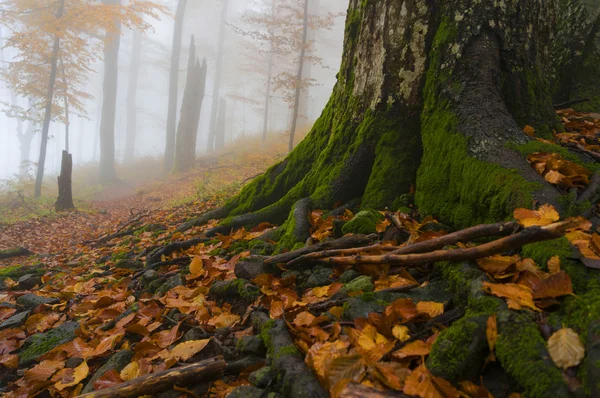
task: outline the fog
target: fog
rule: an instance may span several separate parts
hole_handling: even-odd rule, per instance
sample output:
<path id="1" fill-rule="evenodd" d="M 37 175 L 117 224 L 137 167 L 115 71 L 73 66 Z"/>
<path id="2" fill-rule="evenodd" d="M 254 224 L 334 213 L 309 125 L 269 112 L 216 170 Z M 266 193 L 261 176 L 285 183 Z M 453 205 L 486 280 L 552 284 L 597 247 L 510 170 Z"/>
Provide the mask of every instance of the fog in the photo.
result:
<path id="1" fill-rule="evenodd" d="M 115 159 L 117 163 L 126 164 L 144 156 L 154 156 L 161 160 L 164 153 L 169 93 L 169 76 L 176 0 L 164 0 L 160 2 L 170 11 L 168 15 L 160 14 L 159 20 L 146 16 L 142 17 L 152 28 L 143 32 L 136 106 L 137 130 L 134 158 L 125 156 L 127 120 L 127 94 L 132 56 L 134 31 L 125 25 L 122 29 L 118 65 L 117 108 L 115 116 Z M 271 0 L 229 0 L 225 30 L 220 97 L 227 99 L 227 114 L 225 120 L 225 142 L 230 143 L 243 136 L 256 136 L 258 140 L 262 135 L 267 62 L 269 46 L 244 32 L 265 29 L 250 26 L 245 16 L 262 14 L 271 8 Z M 201 109 L 196 148 L 197 157 L 206 153 L 215 82 L 222 0 L 188 0 L 183 27 L 179 73 L 177 115 L 179 119 L 186 82 L 190 37 L 195 36 L 196 55 L 200 61 L 205 58 L 208 66 L 204 98 Z M 308 93 L 307 109 L 299 117 L 303 124 L 309 125 L 317 119 L 329 99 L 341 60 L 347 0 L 311 0 L 310 14 L 329 18 L 331 23 L 325 28 L 315 28 L 309 36 L 314 41 L 309 52 L 314 61 L 305 70 L 303 78 L 310 80 L 312 86 L 305 89 Z M 74 110 L 70 117 L 70 151 L 73 155 L 74 168 L 84 164 L 88 166 L 98 163 L 100 156 L 99 135 L 103 93 L 103 58 L 101 50 L 85 80 L 84 89 L 91 97 L 82 99 L 87 117 L 78 116 Z M 0 179 L 14 178 L 19 174 L 21 157 L 17 132 L 27 130 L 29 123 L 2 112 L 0 116 Z M 290 90 L 274 88 L 271 97 L 268 131 L 286 134 L 290 129 L 291 117 Z M 60 172 L 61 153 L 65 145 L 65 124 L 54 120 L 50 125 L 45 168 L 46 177 Z M 296 75 L 299 54 L 274 56 L 273 75 L 287 74 Z M 0 109 L 5 109 L 12 104 L 27 108 L 29 99 L 12 93 L 9 85 L 4 79 L 0 84 Z M 35 123 L 36 133 L 32 141 L 29 160 L 37 163 L 40 148 L 41 124 Z M 17 50 L 6 44 L 3 49 L 1 68 L 5 68 L 17 59 Z M 2 26 L 3 43 L 10 38 L 12 31 Z M 297 5 L 298 0 L 273 0 L 277 3 Z M 30 164 L 30 174 L 35 175 L 35 164 Z M 85 40 L 98 40 L 92 36 Z M 49 52 L 53 43 L 48 42 Z"/>

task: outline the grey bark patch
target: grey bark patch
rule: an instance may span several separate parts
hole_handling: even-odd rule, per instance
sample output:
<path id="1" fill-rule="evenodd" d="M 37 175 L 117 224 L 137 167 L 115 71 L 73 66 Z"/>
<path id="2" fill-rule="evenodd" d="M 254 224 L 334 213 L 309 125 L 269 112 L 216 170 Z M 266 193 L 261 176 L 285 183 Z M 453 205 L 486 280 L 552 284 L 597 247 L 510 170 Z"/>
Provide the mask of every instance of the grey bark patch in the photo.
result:
<path id="1" fill-rule="evenodd" d="M 16 314 L 9 318 L 4 321 L 5 322 L 0 323 L 0 330 L 11 328 L 15 328 L 21 326 L 27 319 L 29 317 L 30 311 L 25 311 L 27 312 L 23 312 Z"/>
<path id="2" fill-rule="evenodd" d="M 235 274 L 237 278 L 251 280 L 262 274 L 268 273 L 269 272 L 262 259 L 258 259 L 254 260 L 250 260 L 240 261 L 236 264 L 235 269 Z"/>
<path id="3" fill-rule="evenodd" d="M 236 345 L 236 352 L 242 355 L 248 355 L 261 357 L 266 355 L 266 348 L 263 342 L 259 337 L 255 336 L 244 336 L 239 339 Z"/>
<path id="4" fill-rule="evenodd" d="M 96 371 L 90 380 L 83 389 L 82 394 L 86 394 L 95 390 L 94 383 L 107 372 L 113 370 L 120 372 L 126 366 L 130 363 L 133 356 L 133 352 L 129 350 L 125 350 L 118 352 L 111 357 L 105 364 Z"/>
<path id="5" fill-rule="evenodd" d="M 309 198 L 304 198 L 295 203 L 293 210 L 293 215 L 295 223 L 294 234 L 294 238 L 296 242 L 304 242 L 311 236 L 310 232 L 312 227 L 310 223 L 309 216 L 313 206 L 312 200 Z"/>
<path id="6" fill-rule="evenodd" d="M 67 322 L 47 332 L 35 334 L 26 339 L 19 356 L 19 366 L 27 366 L 39 358 L 59 345 L 69 342 L 75 338 L 75 331 L 79 328 L 79 324 L 76 322 Z"/>
<path id="7" fill-rule="evenodd" d="M 56 298 L 43 297 L 30 293 L 19 297 L 16 301 L 18 305 L 30 310 L 34 309 L 38 306 L 42 304 L 52 305 L 57 304 L 61 301 Z"/>

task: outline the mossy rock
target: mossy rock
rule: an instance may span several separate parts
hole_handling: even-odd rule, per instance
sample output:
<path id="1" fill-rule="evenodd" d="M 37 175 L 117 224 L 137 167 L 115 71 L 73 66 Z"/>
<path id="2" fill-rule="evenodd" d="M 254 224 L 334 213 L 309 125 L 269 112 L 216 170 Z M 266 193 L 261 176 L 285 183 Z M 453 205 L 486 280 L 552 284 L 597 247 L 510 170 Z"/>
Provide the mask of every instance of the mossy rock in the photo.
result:
<path id="1" fill-rule="evenodd" d="M 486 333 L 488 316 L 483 315 L 469 318 L 463 318 L 441 333 L 434 345 L 426 364 L 428 369 L 435 375 L 453 382 L 465 380 L 475 380 L 483 367 L 489 351 Z"/>
<path id="2" fill-rule="evenodd" d="M 249 376 L 249 381 L 255 386 L 261 388 L 267 388 L 275 377 L 276 375 L 275 371 L 269 366 L 266 366 L 253 372 Z"/>
<path id="3" fill-rule="evenodd" d="M 377 312 L 382 312 L 387 304 L 375 298 L 374 293 L 368 293 L 360 296 L 348 299 L 343 306 L 342 318 L 351 321 L 358 318 L 367 318 L 370 313 Z"/>
<path id="4" fill-rule="evenodd" d="M 39 264 L 34 266 L 23 266 L 17 265 L 0 268 L 0 290 L 5 289 L 4 281 L 7 277 L 13 280 L 17 280 L 22 277 L 26 275 L 40 276 L 44 274 L 44 268 L 43 264 Z"/>
<path id="5" fill-rule="evenodd" d="M 155 293 L 154 291 L 155 296 L 161 296 L 165 294 L 170 290 L 178 286 L 183 286 L 183 279 L 181 275 L 182 274 L 178 274 L 173 276 L 168 279 L 163 283 L 159 280 L 154 281 L 150 283 L 149 287 L 157 286 Z M 156 285 L 155 282 L 159 282 Z"/>
<path id="6" fill-rule="evenodd" d="M 266 355 L 266 348 L 264 344 L 262 339 L 256 336 L 242 336 L 238 341 L 236 345 L 236 352 L 244 356 L 255 356 L 262 357 Z"/>
<path id="7" fill-rule="evenodd" d="M 371 277 L 362 275 L 356 278 L 348 283 L 345 284 L 344 288 L 347 293 L 360 292 L 373 292 L 374 288 L 374 285 Z"/>
<path id="8" fill-rule="evenodd" d="M 264 394 L 264 390 L 253 386 L 242 386 L 235 388 L 232 392 L 227 395 L 227 398 L 263 398 Z"/>
<path id="9" fill-rule="evenodd" d="M 31 254 L 31 253 L 28 249 L 24 248 L 20 247 L 22 248 L 16 248 L 0 250 L 0 259 L 4 259 L 22 256 L 26 256 Z"/>
<path id="10" fill-rule="evenodd" d="M 216 301 L 218 305 L 222 305 L 225 302 L 232 304 L 232 313 L 243 314 L 246 310 L 248 305 L 258 298 L 260 294 L 260 289 L 255 285 L 249 281 L 244 279 L 235 279 L 228 281 L 219 281 L 212 284 L 209 291 L 209 298 Z"/>
<path id="11" fill-rule="evenodd" d="M 0 331 L 5 329 L 14 328 L 20 327 L 28 318 L 30 313 L 30 311 L 26 311 L 14 315 L 11 317 L 5 320 L 4 322 L 0 323 Z"/>
<path id="12" fill-rule="evenodd" d="M 115 266 L 115 268 L 120 269 L 126 269 L 130 270 L 135 271 L 142 269 L 145 265 L 141 262 L 132 260 L 125 259 L 118 262 Z"/>
<path id="13" fill-rule="evenodd" d="M 29 310 L 33 310 L 40 305 L 44 304 L 51 305 L 57 304 L 61 301 L 56 298 L 38 296 L 31 293 L 29 293 L 21 296 L 16 300 L 17 304 Z"/>
<path id="14" fill-rule="evenodd" d="M 344 235 L 349 234 L 362 234 L 367 235 L 377 233 L 377 224 L 383 220 L 383 216 L 379 213 L 373 210 L 363 210 L 355 215 L 353 219 L 348 222 L 343 226 L 342 231 Z"/>
<path id="15" fill-rule="evenodd" d="M 317 267 L 312 270 L 307 282 L 301 287 L 306 288 L 311 288 L 323 286 L 333 283 L 333 281 L 331 278 L 332 272 L 331 268 Z"/>
<path id="16" fill-rule="evenodd" d="M 76 322 L 67 322 L 47 332 L 35 334 L 26 339 L 19 356 L 19 366 L 27 366 L 39 358 L 59 345 L 67 343 L 75 338 L 75 331 L 79 328 L 79 324 Z"/>
<path id="17" fill-rule="evenodd" d="M 97 370 L 89 381 L 83 389 L 82 394 L 90 393 L 95 390 L 94 385 L 95 381 L 101 377 L 107 372 L 113 370 L 119 372 L 128 365 L 133 357 L 133 352 L 129 350 L 123 350 L 111 356 L 109 360 L 101 367 Z"/>

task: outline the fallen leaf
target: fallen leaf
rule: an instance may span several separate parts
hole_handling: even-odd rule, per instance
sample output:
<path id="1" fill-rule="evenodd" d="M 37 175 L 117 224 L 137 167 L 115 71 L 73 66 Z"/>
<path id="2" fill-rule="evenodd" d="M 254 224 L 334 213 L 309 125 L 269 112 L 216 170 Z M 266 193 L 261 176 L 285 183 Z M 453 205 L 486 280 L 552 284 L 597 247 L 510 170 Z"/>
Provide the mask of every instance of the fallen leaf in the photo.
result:
<path id="1" fill-rule="evenodd" d="M 89 368 L 87 362 L 83 361 L 80 365 L 73 369 L 64 369 L 60 379 L 55 385 L 55 387 L 59 392 L 69 387 L 75 386 L 87 377 L 89 373 Z"/>
<path id="2" fill-rule="evenodd" d="M 564 270 L 551 275 L 547 278 L 540 281 L 533 289 L 532 295 L 534 299 L 550 298 L 554 298 L 566 295 L 569 295 L 573 293 L 572 283 L 569 275 Z"/>
<path id="3" fill-rule="evenodd" d="M 403 325 L 395 325 L 392 330 L 393 336 L 397 339 L 402 342 L 406 341 L 411 338 L 410 337 L 409 331 L 408 327 L 407 327 Z"/>
<path id="4" fill-rule="evenodd" d="M 483 282 L 483 290 L 498 297 L 506 298 L 509 308 L 518 310 L 524 307 L 540 312 L 540 310 L 536 307 L 534 303 L 531 289 L 525 286 L 514 284 L 496 284 L 487 282 Z"/>
<path id="5" fill-rule="evenodd" d="M 124 381 L 128 381 L 133 379 L 139 377 L 140 373 L 140 369 L 139 365 L 137 361 L 134 361 L 127 365 L 126 367 L 121 370 L 120 374 L 120 378 Z"/>
<path id="6" fill-rule="evenodd" d="M 579 365 L 585 355 L 585 349 L 578 334 L 570 328 L 562 328 L 553 334 L 548 341 L 548 350 L 551 357 L 555 364 L 560 368 L 565 370 L 571 367 Z"/>
<path id="7" fill-rule="evenodd" d="M 425 366 L 421 365 L 408 376 L 405 381 L 404 394 L 424 398 L 459 398 L 460 396 L 458 390 L 447 381 L 443 379 L 433 376 Z"/>
<path id="8" fill-rule="evenodd" d="M 532 126 L 528 125 L 527 125 L 523 128 L 523 132 L 527 135 L 531 137 L 534 137 L 535 135 L 535 130 Z"/>
<path id="9" fill-rule="evenodd" d="M 525 209 L 521 208 L 514 211 L 514 217 L 519 223 L 525 227 L 538 226 L 544 226 L 552 224 L 560 219 L 560 215 L 553 206 L 549 204 L 546 204 L 541 206 L 538 210 L 533 210 Z"/>
<path id="10" fill-rule="evenodd" d="M 428 314 L 432 319 L 444 313 L 444 303 L 422 301 L 418 302 L 416 307 L 418 312 Z"/>
<path id="11" fill-rule="evenodd" d="M 194 340 L 188 341 L 181 343 L 176 346 L 171 350 L 163 354 L 159 354 L 162 358 L 166 360 L 171 359 L 175 359 L 179 361 L 186 361 L 204 349 L 210 341 L 210 339 L 204 339 L 202 340 Z"/>
<path id="12" fill-rule="evenodd" d="M 487 325 L 486 334 L 489 348 L 491 356 L 493 356 L 497 339 L 498 338 L 497 321 L 496 314 L 489 316 L 487 321 Z M 496 358 L 492 357 L 494 359 Z"/>
<path id="13" fill-rule="evenodd" d="M 427 356 L 431 351 L 431 346 L 424 341 L 416 340 L 406 345 L 400 349 L 392 353 L 392 357 L 393 356 L 398 359 L 403 359 L 409 357 L 414 357 Z"/>
<path id="14" fill-rule="evenodd" d="M 120 376 L 118 370 L 112 369 L 105 373 L 94 382 L 94 386 L 95 390 L 101 390 L 109 388 L 122 383 L 123 381 Z"/>

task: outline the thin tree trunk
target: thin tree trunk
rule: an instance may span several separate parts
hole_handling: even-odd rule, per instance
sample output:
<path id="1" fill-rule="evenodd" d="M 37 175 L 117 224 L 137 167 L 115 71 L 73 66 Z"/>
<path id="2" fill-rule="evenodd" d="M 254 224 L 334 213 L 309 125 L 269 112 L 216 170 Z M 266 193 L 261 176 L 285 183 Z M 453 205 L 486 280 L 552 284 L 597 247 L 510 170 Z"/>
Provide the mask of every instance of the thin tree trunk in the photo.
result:
<path id="1" fill-rule="evenodd" d="M 181 53 L 183 25 L 187 0 L 179 0 L 176 12 L 172 47 L 170 72 L 169 87 L 169 97 L 167 121 L 166 132 L 166 139 L 164 161 L 164 168 L 166 172 L 170 172 L 173 167 L 173 162 L 175 153 L 177 122 L 178 89 L 179 68 Z"/>
<path id="2" fill-rule="evenodd" d="M 137 131 L 137 94 L 139 82 L 139 75 L 141 63 L 142 35 L 140 31 L 136 29 L 133 32 L 132 56 L 130 64 L 127 100 L 127 126 L 125 152 L 125 161 L 132 161 L 135 156 L 135 146 Z"/>
<path id="3" fill-rule="evenodd" d="M 218 109 L 220 94 L 220 87 L 223 67 L 224 45 L 225 40 L 227 16 L 229 0 L 224 0 L 222 7 L 220 30 L 219 34 L 217 54 L 217 59 L 213 84 L 211 115 L 209 127 L 208 140 L 207 148 L 208 152 L 212 152 L 215 146 L 216 128 Z"/>
<path id="4" fill-rule="evenodd" d="M 74 208 L 72 193 L 72 168 L 73 164 L 72 155 L 65 150 L 62 151 L 61 171 L 58 180 L 58 188 L 59 192 L 57 200 L 55 204 L 55 209 L 57 212 L 69 210 Z"/>
<path id="5" fill-rule="evenodd" d="M 263 128 L 262 140 L 263 144 L 265 143 L 267 138 L 270 107 L 271 97 L 271 85 L 273 70 L 273 63 L 274 59 L 273 55 L 274 45 L 273 40 L 274 40 L 272 31 L 270 31 L 270 40 L 269 59 L 267 77 L 267 83 L 266 90 L 264 111 Z M 275 0 L 272 0 L 271 20 L 274 20 L 275 16 Z"/>
<path id="6" fill-rule="evenodd" d="M 37 172 L 34 191 L 34 195 L 37 199 L 41 196 L 43 176 L 44 176 L 44 169 L 46 158 L 46 153 L 48 140 L 48 136 L 52 114 L 52 104 L 54 97 L 54 91 L 57 74 L 60 45 L 60 39 L 57 35 L 54 40 L 51 62 L 51 66 L 47 92 L 46 97 L 46 103 L 44 120 L 42 130 L 40 152 L 37 168 Z M 59 19 L 63 16 L 65 5 L 65 0 L 60 0 L 59 6 L 56 18 Z"/>
<path id="7" fill-rule="evenodd" d="M 207 69 L 206 59 L 201 66 L 196 57 L 196 49 L 193 36 L 192 35 L 188 63 L 186 88 L 185 88 L 181 112 L 177 134 L 176 148 L 173 171 L 178 172 L 183 172 L 188 170 L 193 167 L 195 160 L 197 136 L 201 110 L 205 89 Z"/>
<path id="8" fill-rule="evenodd" d="M 115 32 L 107 32 L 104 45 L 104 70 L 103 93 L 103 103 L 100 127 L 100 181 L 104 184 L 109 184 L 115 182 L 117 178 L 115 166 L 115 130 L 118 86 L 118 63 L 120 44 L 120 38 L 121 22 L 117 19 L 115 22 Z M 105 5 L 117 6 L 121 6 L 121 0 L 102 0 Z"/>
<path id="9" fill-rule="evenodd" d="M 224 148 L 225 142 L 226 129 L 227 113 L 227 106 L 225 98 L 221 98 L 219 104 L 217 126 L 216 130 L 215 145 L 215 150 L 218 151 Z"/>
<path id="10" fill-rule="evenodd" d="M 310 90 L 310 86 L 306 85 L 301 91 L 299 105 L 297 128 L 306 127 L 310 125 L 311 118 L 309 114 Z M 305 57 L 303 61 L 304 65 L 303 76 L 303 81 L 310 81 L 313 67 L 312 62 Z M 309 0 L 309 5 L 312 15 L 319 15 L 319 6 L 320 8 L 319 0 Z M 307 41 L 306 45 L 309 46 L 309 43 L 313 43 L 316 37 L 316 30 L 309 27 L 307 35 Z M 313 47 L 310 51 L 314 51 Z"/>
<path id="11" fill-rule="evenodd" d="M 294 147 L 294 141 L 297 124 L 299 107 L 300 100 L 300 96 L 302 89 L 302 84 L 304 64 L 304 60 L 306 52 L 306 48 L 308 33 L 308 10 L 309 0 L 305 0 L 304 4 L 303 37 L 298 66 L 298 72 L 296 78 L 295 97 L 290 132 L 289 144 L 288 149 L 290 153 Z"/>
<path id="12" fill-rule="evenodd" d="M 83 144 L 85 140 L 85 134 L 84 136 L 85 126 L 85 119 L 81 118 L 79 118 L 78 129 L 77 140 L 76 157 L 79 163 L 82 163 L 84 158 L 83 151 Z"/>
<path id="13" fill-rule="evenodd" d="M 65 150 L 69 153 L 70 133 L 69 129 L 70 125 L 69 105 L 68 98 L 68 86 L 63 59 L 61 56 L 60 60 L 61 76 L 63 81 L 64 87 L 64 93 L 63 97 L 64 101 L 65 121 Z"/>

